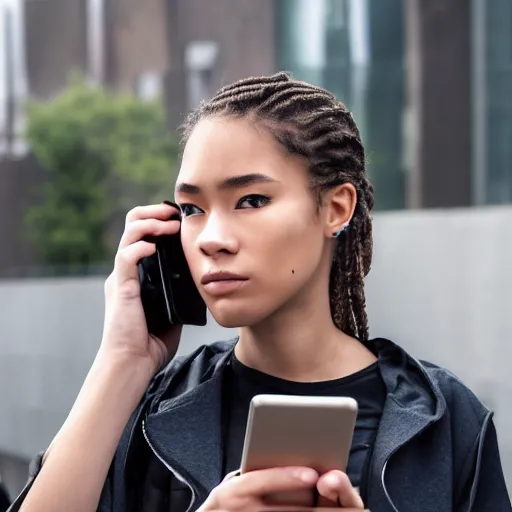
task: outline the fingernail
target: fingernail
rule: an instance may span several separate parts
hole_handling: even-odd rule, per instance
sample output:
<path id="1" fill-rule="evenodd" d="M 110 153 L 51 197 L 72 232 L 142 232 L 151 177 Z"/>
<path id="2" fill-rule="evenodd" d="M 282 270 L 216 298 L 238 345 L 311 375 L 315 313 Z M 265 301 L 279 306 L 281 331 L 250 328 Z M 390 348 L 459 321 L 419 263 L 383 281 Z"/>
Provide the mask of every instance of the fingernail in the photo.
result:
<path id="1" fill-rule="evenodd" d="M 299 470 L 297 476 L 304 482 L 310 484 L 315 484 L 318 479 L 318 475 L 315 470 L 302 469 L 304 470 Z"/>
<path id="2" fill-rule="evenodd" d="M 339 474 L 334 473 L 327 476 L 328 482 L 330 484 L 334 486 L 338 486 L 342 484 L 342 479 Z"/>

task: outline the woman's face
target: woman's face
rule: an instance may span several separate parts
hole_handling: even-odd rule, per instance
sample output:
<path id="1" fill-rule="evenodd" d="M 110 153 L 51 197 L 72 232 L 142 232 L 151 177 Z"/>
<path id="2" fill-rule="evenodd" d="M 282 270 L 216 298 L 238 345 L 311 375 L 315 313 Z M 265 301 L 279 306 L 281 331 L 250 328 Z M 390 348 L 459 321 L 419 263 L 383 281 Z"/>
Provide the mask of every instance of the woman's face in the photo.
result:
<path id="1" fill-rule="evenodd" d="M 226 327 L 235 327 L 255 325 L 282 308 L 301 300 L 314 280 L 329 271 L 332 250 L 327 235 L 330 228 L 325 215 L 318 211 L 316 200 L 309 186 L 306 166 L 300 159 L 288 156 L 268 132 L 245 119 L 215 118 L 200 121 L 187 142 L 176 187 L 176 202 L 180 205 L 183 215 L 181 230 L 182 244 L 195 282 L 209 309 L 217 322 Z"/>

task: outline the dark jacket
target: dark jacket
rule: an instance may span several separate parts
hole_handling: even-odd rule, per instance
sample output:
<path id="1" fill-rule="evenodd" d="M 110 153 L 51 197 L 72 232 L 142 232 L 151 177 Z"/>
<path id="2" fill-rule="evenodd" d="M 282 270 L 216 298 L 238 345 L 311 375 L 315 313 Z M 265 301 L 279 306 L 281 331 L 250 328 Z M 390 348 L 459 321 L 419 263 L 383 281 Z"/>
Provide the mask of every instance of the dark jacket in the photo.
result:
<path id="1" fill-rule="evenodd" d="M 5 512 L 9 508 L 10 502 L 9 496 L 6 488 L 2 482 L 0 480 L 0 512 Z"/>
<path id="2" fill-rule="evenodd" d="M 375 444 L 369 471 L 367 505 L 373 512 L 403 512 L 476 511 L 508 512 L 512 511 L 502 471 L 492 413 L 452 374 L 431 364 L 419 362 L 388 340 L 378 339 L 369 342 L 370 348 L 378 355 L 380 368 L 388 393 Z M 98 509 L 102 512 L 182 512 L 196 510 L 222 478 L 223 445 L 222 396 L 224 370 L 234 347 L 234 342 L 222 342 L 200 348 L 191 355 L 176 359 L 155 377 L 124 432 L 110 470 Z M 17 511 L 40 467 L 36 462 L 29 484 L 10 510 Z"/>

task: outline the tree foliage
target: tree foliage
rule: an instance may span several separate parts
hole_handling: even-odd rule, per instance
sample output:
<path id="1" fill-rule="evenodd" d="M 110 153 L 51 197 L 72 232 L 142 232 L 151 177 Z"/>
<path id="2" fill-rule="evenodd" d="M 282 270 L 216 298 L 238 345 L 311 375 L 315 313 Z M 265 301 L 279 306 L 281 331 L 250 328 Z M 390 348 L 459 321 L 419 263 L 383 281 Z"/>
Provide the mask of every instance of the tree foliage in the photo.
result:
<path id="1" fill-rule="evenodd" d="M 84 81 L 75 78 L 66 90 L 49 102 L 31 101 L 27 106 L 27 138 L 33 153 L 47 173 L 47 180 L 41 192 L 41 201 L 29 209 L 26 216 L 27 227 L 43 262 L 50 265 L 66 266 L 102 264 L 110 258 L 115 249 L 114 243 L 109 242 L 108 232 L 113 220 L 134 205 L 147 203 L 168 198 L 172 190 L 177 166 L 178 145 L 176 134 L 168 131 L 163 107 L 160 101 L 147 102 L 128 95 L 117 95 L 105 89 L 88 86 Z"/>

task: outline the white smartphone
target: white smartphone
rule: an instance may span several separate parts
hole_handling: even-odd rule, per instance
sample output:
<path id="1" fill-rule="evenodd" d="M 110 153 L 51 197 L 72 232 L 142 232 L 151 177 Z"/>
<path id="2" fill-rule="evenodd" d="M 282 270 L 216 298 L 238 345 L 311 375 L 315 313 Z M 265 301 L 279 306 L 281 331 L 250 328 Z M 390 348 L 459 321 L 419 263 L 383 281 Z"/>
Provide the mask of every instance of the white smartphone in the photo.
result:
<path id="1" fill-rule="evenodd" d="M 334 469 L 346 471 L 358 409 L 357 401 L 348 397 L 291 396 L 287 395 L 256 395 L 251 402 L 242 456 L 241 473 L 261 469 L 288 466 L 303 466 L 313 468 L 321 474 Z"/>

